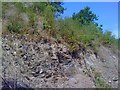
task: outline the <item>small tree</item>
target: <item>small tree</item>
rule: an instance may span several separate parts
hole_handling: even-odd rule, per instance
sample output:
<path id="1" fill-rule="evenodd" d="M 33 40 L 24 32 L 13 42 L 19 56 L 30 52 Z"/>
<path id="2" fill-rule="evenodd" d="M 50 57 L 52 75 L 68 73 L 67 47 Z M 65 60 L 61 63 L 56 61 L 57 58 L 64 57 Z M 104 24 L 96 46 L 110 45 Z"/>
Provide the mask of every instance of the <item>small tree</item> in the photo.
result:
<path id="1" fill-rule="evenodd" d="M 92 22 L 96 23 L 95 22 L 95 20 L 98 20 L 97 15 L 96 17 L 96 13 L 95 15 L 91 10 L 90 12 L 90 7 L 86 6 L 88 7 L 86 7 L 82 10 L 80 10 L 77 14 L 73 13 L 72 17 L 73 19 L 77 19 L 80 23 L 81 24 L 83 25 L 88 24 Z"/>

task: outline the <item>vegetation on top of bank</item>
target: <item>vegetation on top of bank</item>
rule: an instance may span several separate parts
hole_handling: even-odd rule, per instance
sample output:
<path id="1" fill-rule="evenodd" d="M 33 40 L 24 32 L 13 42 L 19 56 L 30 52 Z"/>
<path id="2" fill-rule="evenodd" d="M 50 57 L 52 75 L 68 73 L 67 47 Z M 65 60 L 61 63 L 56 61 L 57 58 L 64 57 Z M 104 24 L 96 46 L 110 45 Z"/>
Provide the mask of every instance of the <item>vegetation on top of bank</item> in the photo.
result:
<path id="1" fill-rule="evenodd" d="M 32 29 L 34 33 L 32 34 L 38 34 L 38 30 L 41 29 L 41 31 L 44 31 L 50 37 L 51 37 L 55 38 L 57 42 L 65 42 L 72 52 L 78 50 L 81 45 L 92 48 L 96 53 L 97 51 L 97 47 L 102 44 L 103 45 L 109 47 L 118 49 L 118 39 L 115 38 L 110 31 L 103 32 L 102 25 L 100 25 L 97 23 L 95 22 L 98 20 L 98 16 L 92 12 L 88 6 L 81 10 L 77 13 L 73 13 L 72 17 L 65 18 L 63 19 L 58 17 L 64 12 L 65 8 L 61 5 L 64 3 L 60 2 L 34 2 L 36 3 L 30 2 L 32 3 L 24 2 L 17 2 L 9 3 L 3 2 L 2 7 L 3 8 L 2 15 L 3 20 L 8 19 L 7 27 L 6 28 L 10 33 L 14 33 L 21 34 L 21 32 L 26 32 Z M 8 15 L 7 11 L 8 12 L 10 8 L 13 9 L 13 7 L 16 11 L 17 12 L 13 15 Z M 26 24 L 24 19 L 25 19 L 28 18 L 28 22 Z M 40 26 L 38 22 L 42 22 L 41 23 L 41 28 L 38 27 Z M 23 19 L 21 15 L 21 14 L 25 14 Z M 4 34 L 4 29 L 3 32 Z M 26 18 L 25 16 L 26 14 Z M 40 21 L 39 20 L 40 17 Z"/>

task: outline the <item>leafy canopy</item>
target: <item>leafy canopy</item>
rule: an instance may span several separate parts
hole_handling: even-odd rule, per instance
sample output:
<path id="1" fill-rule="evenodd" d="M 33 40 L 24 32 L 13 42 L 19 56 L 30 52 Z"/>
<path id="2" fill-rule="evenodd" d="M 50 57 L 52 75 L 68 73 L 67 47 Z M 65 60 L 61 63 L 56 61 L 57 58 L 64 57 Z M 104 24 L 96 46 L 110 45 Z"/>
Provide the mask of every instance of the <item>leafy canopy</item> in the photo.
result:
<path id="1" fill-rule="evenodd" d="M 92 22 L 96 22 L 94 21 L 99 19 L 98 18 L 96 15 L 97 14 L 94 14 L 91 10 L 90 12 L 90 7 L 86 6 L 88 7 L 86 7 L 82 10 L 81 10 L 77 13 L 73 13 L 72 17 L 75 21 L 75 19 L 79 21 L 79 23 L 83 25 L 88 24 Z"/>

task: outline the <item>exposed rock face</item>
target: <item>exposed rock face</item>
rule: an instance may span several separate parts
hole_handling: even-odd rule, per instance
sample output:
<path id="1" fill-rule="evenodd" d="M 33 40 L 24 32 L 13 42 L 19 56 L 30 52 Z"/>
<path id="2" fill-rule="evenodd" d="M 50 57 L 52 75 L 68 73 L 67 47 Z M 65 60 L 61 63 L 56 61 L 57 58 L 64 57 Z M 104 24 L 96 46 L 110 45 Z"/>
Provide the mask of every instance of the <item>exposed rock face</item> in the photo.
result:
<path id="1" fill-rule="evenodd" d="M 42 40 L 39 42 L 35 42 L 29 41 L 26 37 L 22 38 L 18 38 L 18 37 L 14 35 L 10 36 L 9 35 L 2 38 L 3 43 L 2 44 L 3 53 L 2 58 L 3 74 L 4 78 L 12 78 L 17 80 L 18 82 L 21 81 L 33 88 L 48 88 L 46 87 L 52 88 L 56 87 L 65 88 L 70 88 L 68 87 L 74 88 L 72 87 L 81 88 L 91 88 L 95 87 L 93 68 L 97 70 L 100 70 L 101 73 L 103 73 L 103 77 L 105 76 L 106 79 L 108 79 L 105 73 L 107 73 L 107 70 L 105 67 L 102 66 L 104 65 L 100 58 L 96 58 L 95 54 L 91 51 L 87 51 L 84 56 L 84 54 L 83 52 L 79 52 L 79 58 L 73 58 L 69 52 L 68 53 L 69 49 L 65 46 L 66 45 L 53 43 L 47 42 L 44 41 L 46 40 Z M 90 76 L 89 76 L 85 74 L 85 70 L 90 70 Z M 118 76 L 115 74 L 118 74 L 114 70 L 112 74 L 111 72 L 113 71 L 109 72 L 113 75 Z M 113 82 L 116 82 L 117 79 L 115 78 L 114 77 Z M 111 64 L 113 67 L 109 66 L 115 70 L 116 70 L 113 65 Z M 112 83 L 113 86 L 111 87 L 118 87 L 116 86 L 117 82 L 114 86 Z M 105 66 L 107 64 L 106 62 Z M 106 70 L 102 70 L 105 69 L 106 69 Z"/>
<path id="2" fill-rule="evenodd" d="M 13 79 L 9 80 L 11 79 L 4 79 L 3 83 L 2 81 L 2 86 L 4 86 L 0 89 L 3 90 L 9 90 L 13 89 L 18 90 L 33 90 L 35 89 L 31 88 L 27 85 L 22 82 L 18 82 L 15 80 L 11 80 Z"/>

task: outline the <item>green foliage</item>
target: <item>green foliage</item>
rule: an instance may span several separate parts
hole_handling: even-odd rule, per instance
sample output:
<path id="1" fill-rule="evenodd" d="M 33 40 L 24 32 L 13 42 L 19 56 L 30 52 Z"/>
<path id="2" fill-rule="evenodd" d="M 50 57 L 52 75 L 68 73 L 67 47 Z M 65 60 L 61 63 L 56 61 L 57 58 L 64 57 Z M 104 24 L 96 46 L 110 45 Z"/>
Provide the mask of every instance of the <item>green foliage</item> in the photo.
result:
<path id="1" fill-rule="evenodd" d="M 29 24 L 27 25 L 22 25 L 25 23 L 19 18 L 21 17 L 16 15 L 14 18 L 16 19 L 11 19 L 9 22 L 8 27 L 7 27 L 10 32 L 19 32 L 26 27 L 33 28 L 35 32 L 37 30 L 38 22 L 38 17 L 42 17 L 43 30 L 46 30 L 46 33 L 48 33 L 48 35 L 53 37 L 57 39 L 58 40 L 63 39 L 68 45 L 68 46 L 71 50 L 72 51 L 77 50 L 80 44 L 84 44 L 84 46 L 90 46 L 96 53 L 97 51 L 97 47 L 102 44 L 106 46 L 117 47 L 118 43 L 118 39 L 117 41 L 114 36 L 111 33 L 111 32 L 106 31 L 104 34 L 102 30 L 102 25 L 97 25 L 99 24 L 94 21 L 98 20 L 98 19 L 97 15 L 93 13 L 90 9 L 90 7 L 86 7 L 82 10 L 77 13 L 74 13 L 72 17 L 63 19 L 60 19 L 56 20 L 56 17 L 63 13 L 65 9 L 62 5 L 64 3 L 60 2 L 37 2 L 33 3 L 23 2 L 16 2 L 12 3 L 4 3 L 3 8 L 3 16 L 5 16 L 6 10 L 7 9 L 8 9 L 10 5 L 14 5 L 17 9 L 17 14 L 19 15 L 22 13 L 24 13 L 28 15 L 29 19 Z"/>
<path id="2" fill-rule="evenodd" d="M 43 15 L 43 13 L 45 10 L 47 6 L 51 6 L 51 9 L 56 17 L 59 16 L 60 16 L 60 13 L 61 15 L 64 11 L 65 10 L 63 6 L 61 5 L 64 3 L 60 2 L 35 2 L 35 4 L 34 2 L 32 6 L 33 10 L 34 12 L 35 10 L 35 13 L 42 15 Z"/>
<path id="3" fill-rule="evenodd" d="M 28 11 L 26 10 L 27 8 L 27 6 L 26 8 L 22 2 L 17 3 L 19 2 L 14 2 L 13 5 L 15 5 L 19 11 L 20 13 Z"/>
<path id="4" fill-rule="evenodd" d="M 12 32 L 19 33 L 22 29 L 22 23 L 19 22 L 15 20 L 11 20 L 8 24 L 8 26 L 7 27 L 10 32 Z"/>
<path id="5" fill-rule="evenodd" d="M 72 49 L 75 45 L 76 48 L 80 43 L 82 43 L 86 46 L 90 46 L 88 45 L 92 44 L 92 46 L 95 50 L 97 48 L 95 48 L 98 44 L 99 46 L 99 42 L 95 43 L 92 41 L 98 41 L 98 39 L 102 33 L 98 27 L 93 23 L 91 23 L 88 25 L 81 26 L 79 25 L 79 21 L 75 20 L 74 20 L 71 18 L 67 18 L 63 20 L 61 19 L 57 22 L 59 22 L 59 28 L 60 26 L 59 31 L 59 32 L 62 38 L 66 40 L 65 41 L 69 43 L 69 44 Z M 73 45 L 71 44 L 70 43 L 73 43 Z"/>
<path id="6" fill-rule="evenodd" d="M 5 17 L 6 10 L 8 9 L 9 5 L 8 3 L 2 2 L 2 19 L 6 18 Z"/>
<path id="7" fill-rule="evenodd" d="M 37 14 L 43 15 L 43 13 L 48 4 L 47 2 L 36 2 L 34 3 L 33 3 L 32 7 L 33 11 Z"/>
<path id="8" fill-rule="evenodd" d="M 43 20 L 43 30 L 48 30 L 50 27 L 47 21 L 45 20 Z"/>
<path id="9" fill-rule="evenodd" d="M 105 83 L 103 79 L 99 77 L 97 77 L 96 80 L 97 87 L 102 88 L 100 87 L 105 88 Z"/>
<path id="10" fill-rule="evenodd" d="M 55 22 L 54 18 L 54 14 L 52 10 L 52 8 L 49 4 L 45 9 L 43 13 L 44 13 L 44 17 L 48 23 L 51 27 L 54 27 L 55 23 L 54 20 Z"/>
<path id="11" fill-rule="evenodd" d="M 14 2 L 12 3 L 4 3 L 3 8 L 4 6 L 3 10 L 4 8 L 3 12 L 3 16 L 5 16 L 5 10 L 11 6 L 15 6 L 13 7 L 17 8 L 17 13 L 18 15 L 22 13 L 24 13 L 28 15 L 30 20 L 29 21 L 29 27 L 31 27 L 35 29 L 38 29 L 36 28 L 37 26 L 37 21 L 36 23 L 37 19 L 37 15 L 38 16 L 44 17 L 44 22 L 46 23 L 43 23 L 44 27 L 43 25 L 44 29 L 51 29 L 52 31 L 51 33 L 55 32 L 55 17 L 56 17 L 62 13 L 63 13 L 64 9 L 65 10 L 62 5 L 64 3 L 60 2 L 33 2 L 35 3 L 29 2 L 31 3 L 25 2 Z"/>
<path id="12" fill-rule="evenodd" d="M 53 36 L 55 36 L 56 29 L 55 28 L 55 22 L 56 24 L 55 20 L 55 16 L 53 11 L 52 10 L 52 6 L 50 5 L 48 5 L 45 9 L 43 13 L 44 17 L 44 24 L 43 22 L 44 27 L 43 25 L 44 29 L 48 30 L 48 33 L 52 35 Z"/>
<path id="13" fill-rule="evenodd" d="M 58 23 L 59 27 L 58 32 L 62 39 L 64 39 L 65 42 L 68 43 L 68 47 L 69 47 L 71 51 L 73 51 L 77 49 L 78 45 L 80 42 L 80 36 L 79 38 L 80 34 L 79 36 L 80 32 L 78 22 L 73 20 L 74 19 L 68 18 L 64 19 L 66 20 L 60 19 L 59 18 Z"/>
<path id="14" fill-rule="evenodd" d="M 52 7 L 52 9 L 54 12 L 56 17 L 60 16 L 61 12 L 63 15 L 63 13 L 65 9 L 62 5 L 64 3 L 60 2 L 49 2 Z"/>
<path id="15" fill-rule="evenodd" d="M 105 45 L 112 45 L 113 42 L 115 38 L 113 38 L 115 37 L 111 35 L 113 34 L 109 31 L 107 31 L 103 34 L 103 38 L 102 43 Z"/>
<path id="16" fill-rule="evenodd" d="M 111 88 L 111 86 L 107 84 L 106 83 L 102 77 L 101 73 L 96 71 L 94 71 L 95 79 L 95 83 L 98 89 L 99 88 Z"/>
<path id="17" fill-rule="evenodd" d="M 76 14 L 74 13 L 72 17 L 73 19 L 77 19 L 80 23 L 82 25 L 88 24 L 95 21 L 96 20 L 98 20 L 96 14 L 94 14 L 91 10 L 90 12 L 90 7 L 85 7 L 84 9 L 80 11 Z"/>
<path id="18" fill-rule="evenodd" d="M 24 3 L 18 2 L 20 3 L 16 2 L 15 5 L 19 11 L 19 13 L 26 13 L 29 17 L 30 21 L 29 22 L 29 26 L 35 29 L 36 29 L 37 25 L 36 23 L 37 19 L 37 17 L 35 11 L 33 11 L 32 7 L 31 9 L 28 3 Z M 27 5 L 28 5 L 28 6 L 27 7 Z"/>

